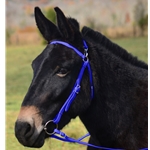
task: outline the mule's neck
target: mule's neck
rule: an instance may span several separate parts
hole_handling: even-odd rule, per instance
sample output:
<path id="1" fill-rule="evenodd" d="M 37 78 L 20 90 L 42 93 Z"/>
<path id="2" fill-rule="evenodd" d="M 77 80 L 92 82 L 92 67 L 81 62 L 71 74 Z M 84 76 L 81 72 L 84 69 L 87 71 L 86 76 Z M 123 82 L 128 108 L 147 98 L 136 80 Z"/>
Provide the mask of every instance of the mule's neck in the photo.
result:
<path id="1" fill-rule="evenodd" d="M 116 55 L 122 59 L 123 60 L 135 66 L 137 66 L 144 69 L 148 69 L 148 65 L 142 61 L 140 61 L 135 57 L 130 54 L 123 48 L 109 40 L 109 39 L 100 33 L 89 28 L 84 26 L 82 30 L 82 33 L 85 38 L 90 41 L 96 45 L 102 46 L 106 48 L 108 49 L 106 50 L 108 50 L 115 55 Z"/>
<path id="2" fill-rule="evenodd" d="M 123 127 L 126 131 L 132 124 L 134 119 L 134 114 L 132 106 L 134 106 L 136 102 L 134 96 L 136 96 L 133 88 L 135 87 L 139 77 L 145 77 L 146 71 L 140 71 L 145 69 L 134 66 L 129 63 L 127 63 L 119 58 L 103 47 L 96 47 L 91 45 L 89 48 L 89 57 L 93 75 L 94 87 L 94 98 L 91 103 L 88 109 L 83 114 L 79 116 L 82 121 L 87 129 L 98 144 L 101 144 L 107 146 L 119 146 L 119 144 L 115 142 L 117 138 L 125 133 L 121 133 Z"/>

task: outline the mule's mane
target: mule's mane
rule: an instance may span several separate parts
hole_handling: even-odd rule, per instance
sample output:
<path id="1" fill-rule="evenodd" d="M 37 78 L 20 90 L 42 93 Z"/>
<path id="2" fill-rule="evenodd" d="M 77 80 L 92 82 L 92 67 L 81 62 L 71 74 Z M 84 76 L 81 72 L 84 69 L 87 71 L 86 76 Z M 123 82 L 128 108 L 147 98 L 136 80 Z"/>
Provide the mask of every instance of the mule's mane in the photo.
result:
<path id="1" fill-rule="evenodd" d="M 82 33 L 86 40 L 87 39 L 88 39 L 94 43 L 94 45 L 100 46 L 100 45 L 104 47 L 112 53 L 116 55 L 118 57 L 119 57 L 125 61 L 133 65 L 144 69 L 148 69 L 148 65 L 147 64 L 143 62 L 138 60 L 137 57 L 135 57 L 128 53 L 127 51 L 116 44 L 110 41 L 110 40 L 100 33 L 93 30 L 87 27 L 83 27 L 82 32 Z"/>

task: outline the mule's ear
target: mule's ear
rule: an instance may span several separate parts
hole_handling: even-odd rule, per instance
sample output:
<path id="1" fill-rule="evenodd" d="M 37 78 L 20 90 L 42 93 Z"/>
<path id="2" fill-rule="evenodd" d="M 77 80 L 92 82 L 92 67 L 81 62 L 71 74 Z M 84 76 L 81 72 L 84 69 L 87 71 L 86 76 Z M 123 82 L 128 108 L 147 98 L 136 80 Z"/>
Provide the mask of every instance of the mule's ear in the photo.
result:
<path id="1" fill-rule="evenodd" d="M 35 19 L 37 26 L 39 29 L 44 38 L 49 42 L 50 41 L 53 39 L 59 38 L 60 36 L 60 34 L 56 25 L 54 24 L 44 16 L 39 7 L 35 7 L 34 14 L 35 12 Z"/>
<path id="2" fill-rule="evenodd" d="M 72 37 L 73 39 L 74 33 L 73 29 L 70 23 L 61 10 L 57 7 L 53 8 L 55 9 L 57 16 L 57 24 L 60 31 L 63 35 L 63 37 L 67 38 L 65 39 L 70 39 L 71 41 Z"/>

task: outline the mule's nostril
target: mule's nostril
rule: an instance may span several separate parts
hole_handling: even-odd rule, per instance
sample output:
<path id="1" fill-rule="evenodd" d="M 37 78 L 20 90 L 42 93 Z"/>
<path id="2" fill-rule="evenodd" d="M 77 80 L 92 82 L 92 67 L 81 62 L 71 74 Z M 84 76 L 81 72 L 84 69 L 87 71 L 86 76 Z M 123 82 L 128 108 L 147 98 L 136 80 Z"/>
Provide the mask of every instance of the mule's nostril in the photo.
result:
<path id="1" fill-rule="evenodd" d="M 31 125 L 28 123 L 27 122 L 25 126 L 25 130 L 24 134 L 26 138 L 31 136 L 33 132 Z"/>
<path id="2" fill-rule="evenodd" d="M 15 134 L 18 139 L 21 137 L 24 137 L 24 139 L 27 139 L 33 135 L 34 131 L 34 127 L 32 127 L 32 125 L 30 123 L 26 122 L 17 121 L 15 125 Z"/>

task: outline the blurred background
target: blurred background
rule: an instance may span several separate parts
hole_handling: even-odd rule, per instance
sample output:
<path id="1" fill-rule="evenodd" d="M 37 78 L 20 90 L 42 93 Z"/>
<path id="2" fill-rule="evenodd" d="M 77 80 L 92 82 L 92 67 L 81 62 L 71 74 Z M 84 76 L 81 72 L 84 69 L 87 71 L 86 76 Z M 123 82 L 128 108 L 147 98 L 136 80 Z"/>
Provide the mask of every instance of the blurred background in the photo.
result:
<path id="1" fill-rule="evenodd" d="M 101 32 L 107 36 L 111 38 L 130 37 L 134 37 L 147 35 L 148 15 L 148 11 L 147 7 L 148 3 L 147 0 L 88 0 L 43 0 L 6 0 L 6 26 L 7 24 L 6 30 L 7 44 L 22 44 L 39 42 L 40 41 L 35 22 L 34 17 L 34 7 L 39 6 L 42 10 L 46 16 L 54 22 L 55 22 L 55 14 L 53 8 L 56 6 L 60 7 L 65 14 L 65 15 L 73 17 L 77 19 L 80 23 L 81 27 L 85 25 Z"/>
<path id="2" fill-rule="evenodd" d="M 53 9 L 56 6 L 60 7 L 66 16 L 72 17 L 77 19 L 80 24 L 81 29 L 84 25 L 90 27 L 95 30 L 99 31 L 111 40 L 127 50 L 128 51 L 139 58 L 141 60 L 147 63 L 148 59 L 148 0 L 6 0 L 6 69 L 6 150 L 31 150 L 31 148 L 24 147 L 20 145 L 15 137 L 14 132 L 14 127 L 15 121 L 19 112 L 20 106 L 27 91 L 33 76 L 32 72 L 31 63 L 34 58 L 42 52 L 46 45 L 44 40 L 37 29 L 34 17 L 34 7 L 39 6 L 43 12 L 51 21 L 56 22 L 55 13 Z M 86 150 L 86 147 L 81 145 L 73 144 L 66 143 L 55 140 L 46 140 L 45 145 L 39 150 Z M 77 139 L 87 133 L 85 128 L 78 118 L 77 118 L 64 128 L 63 130 L 67 135 Z"/>

